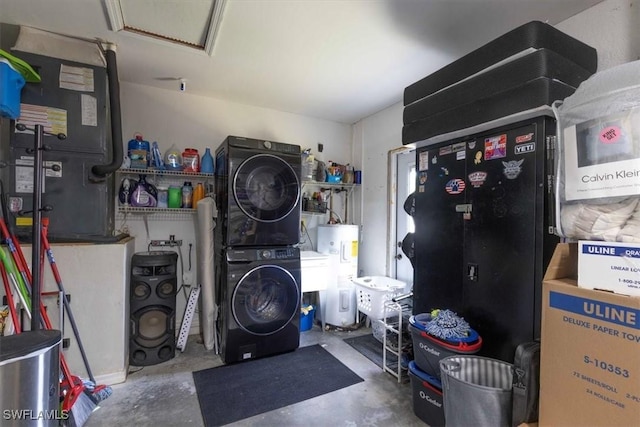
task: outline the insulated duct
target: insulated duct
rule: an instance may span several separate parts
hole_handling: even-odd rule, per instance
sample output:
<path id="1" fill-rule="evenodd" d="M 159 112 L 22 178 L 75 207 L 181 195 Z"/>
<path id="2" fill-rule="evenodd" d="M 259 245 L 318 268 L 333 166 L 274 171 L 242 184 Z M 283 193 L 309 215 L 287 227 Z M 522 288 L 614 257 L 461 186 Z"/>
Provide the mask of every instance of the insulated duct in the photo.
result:
<path id="1" fill-rule="evenodd" d="M 96 165 L 92 166 L 91 171 L 94 176 L 99 179 L 103 179 L 108 175 L 114 172 L 121 166 L 123 158 L 122 126 L 121 117 L 119 80 L 118 75 L 115 48 L 115 44 L 107 43 L 104 51 L 107 65 L 106 69 L 108 82 L 109 100 L 111 119 L 112 159 L 111 163 L 103 165 Z"/>

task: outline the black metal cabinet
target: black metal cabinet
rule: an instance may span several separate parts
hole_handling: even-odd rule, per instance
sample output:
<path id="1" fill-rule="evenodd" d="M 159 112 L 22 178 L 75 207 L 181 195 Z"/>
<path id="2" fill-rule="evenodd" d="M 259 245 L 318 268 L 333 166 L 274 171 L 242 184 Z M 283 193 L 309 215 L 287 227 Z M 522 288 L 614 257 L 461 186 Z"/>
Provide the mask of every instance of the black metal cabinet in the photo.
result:
<path id="1" fill-rule="evenodd" d="M 558 238 L 549 232 L 550 216 L 548 201 L 550 163 L 546 149 L 547 139 L 555 134 L 555 121 L 548 117 L 541 117 L 525 122 L 520 122 L 417 150 L 416 237 L 415 247 L 416 261 L 414 284 L 414 313 L 427 312 L 434 308 L 450 308 L 465 318 L 484 340 L 482 355 L 512 361 L 516 344 L 538 338 L 540 329 L 540 301 L 542 277 Z"/>

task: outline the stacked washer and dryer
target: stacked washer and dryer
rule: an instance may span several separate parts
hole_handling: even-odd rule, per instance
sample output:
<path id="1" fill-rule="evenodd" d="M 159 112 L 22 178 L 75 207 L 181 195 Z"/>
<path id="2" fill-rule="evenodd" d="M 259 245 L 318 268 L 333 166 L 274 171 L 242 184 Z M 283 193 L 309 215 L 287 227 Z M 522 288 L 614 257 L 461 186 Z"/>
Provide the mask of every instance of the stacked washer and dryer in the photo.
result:
<path id="1" fill-rule="evenodd" d="M 221 358 L 226 364 L 294 350 L 299 346 L 299 318 L 301 298 L 300 250 L 294 246 L 299 242 L 301 190 L 300 180 L 301 168 L 301 151 L 299 145 L 232 136 L 228 136 L 216 151 L 216 200 L 219 210 L 218 225 L 214 231 L 216 302 L 220 310 L 218 320 Z"/>

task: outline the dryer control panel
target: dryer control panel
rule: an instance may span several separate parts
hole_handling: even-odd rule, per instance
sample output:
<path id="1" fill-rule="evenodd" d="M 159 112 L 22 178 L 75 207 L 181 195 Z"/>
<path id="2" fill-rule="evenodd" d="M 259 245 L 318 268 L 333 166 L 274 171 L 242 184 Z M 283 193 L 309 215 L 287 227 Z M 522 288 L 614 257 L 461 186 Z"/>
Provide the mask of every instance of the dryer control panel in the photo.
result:
<path id="1" fill-rule="evenodd" d="M 271 260 L 291 260 L 300 259 L 300 253 L 299 248 L 288 247 L 284 248 L 268 248 L 247 248 L 231 250 L 227 250 L 227 258 L 228 262 L 245 262 Z"/>

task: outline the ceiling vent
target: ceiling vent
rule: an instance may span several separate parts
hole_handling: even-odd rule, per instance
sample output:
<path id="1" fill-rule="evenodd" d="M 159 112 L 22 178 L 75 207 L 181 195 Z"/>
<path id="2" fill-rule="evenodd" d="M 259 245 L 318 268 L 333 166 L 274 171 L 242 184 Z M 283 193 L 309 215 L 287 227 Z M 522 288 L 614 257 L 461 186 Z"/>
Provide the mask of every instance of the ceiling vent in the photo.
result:
<path id="1" fill-rule="evenodd" d="M 212 55 L 214 44 L 221 21 L 226 0 L 165 0 L 161 2 L 154 0 L 104 0 L 111 28 L 115 32 L 124 31 L 187 47 L 206 52 L 208 55 Z"/>

